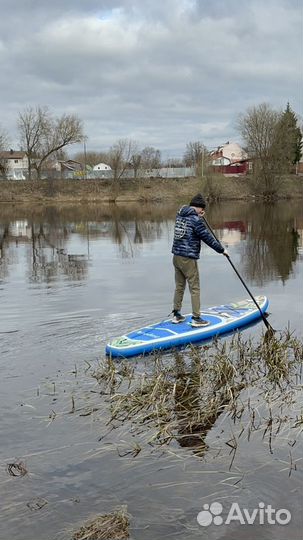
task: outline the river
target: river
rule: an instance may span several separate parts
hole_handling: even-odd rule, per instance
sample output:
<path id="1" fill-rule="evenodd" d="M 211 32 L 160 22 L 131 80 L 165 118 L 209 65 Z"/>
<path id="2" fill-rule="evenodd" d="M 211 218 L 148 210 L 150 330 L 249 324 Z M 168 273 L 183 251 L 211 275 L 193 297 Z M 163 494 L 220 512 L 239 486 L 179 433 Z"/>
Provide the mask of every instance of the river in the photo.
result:
<path id="1" fill-rule="evenodd" d="M 219 444 L 220 432 L 234 429 L 227 417 L 219 419 L 209 434 L 208 450 L 201 459 L 186 448 L 169 447 L 155 450 L 147 444 L 136 457 L 130 452 L 137 438 L 127 424 L 111 429 L 108 424 L 109 396 L 103 395 L 91 372 L 103 358 L 106 341 L 129 330 L 166 317 L 171 312 L 174 287 L 171 248 L 176 205 L 105 205 L 80 205 L 61 208 L 0 205 L 0 374 L 1 438 L 0 481 L 1 487 L 0 540 L 58 540 L 71 538 L 71 532 L 90 517 L 125 504 L 131 516 L 131 538 L 148 540 L 209 538 L 214 539 L 300 539 L 302 529 L 302 449 L 295 436 L 282 436 L 271 449 L 264 438 L 264 432 L 257 432 L 251 440 L 243 439 L 231 466 L 230 447 Z M 298 337 L 303 337 L 303 216 L 302 201 L 285 201 L 269 204 L 257 202 L 227 202 L 211 205 L 206 216 L 254 295 L 266 294 L 270 301 L 270 324 L 277 330 L 290 329 Z M 201 293 L 202 305 L 209 306 L 246 298 L 247 293 L 225 258 L 203 245 L 200 262 Z M 291 511 L 292 518 L 289 524 L 242 524 L 235 520 L 231 524 L 205 528 L 197 523 L 197 514 L 214 500 L 233 502 L 252 509 L 263 503 Z M 243 331 L 244 336 L 259 339 L 264 329 L 262 323 Z M 22 463 L 27 472 L 24 476 L 11 467 L 11 463 Z M 186 291 L 183 312 L 190 312 L 190 298 Z M 130 360 L 136 366 L 140 369 L 140 361 Z"/>

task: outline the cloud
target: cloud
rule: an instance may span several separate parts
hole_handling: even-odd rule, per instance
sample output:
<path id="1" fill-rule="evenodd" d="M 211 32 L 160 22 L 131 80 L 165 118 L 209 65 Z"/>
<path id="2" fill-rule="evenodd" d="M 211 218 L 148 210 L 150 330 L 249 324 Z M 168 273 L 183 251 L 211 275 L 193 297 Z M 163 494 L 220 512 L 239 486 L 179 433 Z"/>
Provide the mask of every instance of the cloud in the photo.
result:
<path id="1" fill-rule="evenodd" d="M 121 137 L 135 138 L 142 146 L 152 145 L 169 154 L 182 155 L 188 141 L 201 140 L 210 147 L 220 145 L 222 140 L 239 140 L 233 128 L 236 116 L 252 105 L 266 101 L 276 108 L 284 108 L 288 100 L 296 112 L 300 114 L 299 77 L 302 59 L 300 44 L 301 34 L 301 20 L 299 4 L 291 0 L 271 0 L 266 3 L 256 0 L 246 0 L 240 4 L 232 0 L 225 2 L 200 0 L 109 1 L 54 0 L 49 4 L 26 0 L 21 3 L 4 1 L 0 26 L 1 86 L 0 90 L 1 124 L 17 139 L 16 124 L 18 112 L 28 105 L 48 105 L 55 115 L 74 111 L 83 119 L 88 137 L 88 146 L 95 150 L 106 149 Z"/>

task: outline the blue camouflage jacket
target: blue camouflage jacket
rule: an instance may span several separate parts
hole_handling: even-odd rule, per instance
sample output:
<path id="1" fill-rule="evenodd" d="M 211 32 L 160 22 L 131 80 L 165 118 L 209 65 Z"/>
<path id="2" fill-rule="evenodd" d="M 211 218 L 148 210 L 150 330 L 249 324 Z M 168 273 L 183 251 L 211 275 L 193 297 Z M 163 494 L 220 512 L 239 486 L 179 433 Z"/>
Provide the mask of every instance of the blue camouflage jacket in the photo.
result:
<path id="1" fill-rule="evenodd" d="M 221 243 L 217 241 L 209 231 L 203 219 L 201 219 L 193 208 L 189 206 L 183 206 L 177 214 L 176 219 L 174 233 L 174 237 L 172 249 L 172 254 L 195 259 L 199 259 L 201 247 L 201 240 L 220 254 L 224 252 L 224 248 Z"/>

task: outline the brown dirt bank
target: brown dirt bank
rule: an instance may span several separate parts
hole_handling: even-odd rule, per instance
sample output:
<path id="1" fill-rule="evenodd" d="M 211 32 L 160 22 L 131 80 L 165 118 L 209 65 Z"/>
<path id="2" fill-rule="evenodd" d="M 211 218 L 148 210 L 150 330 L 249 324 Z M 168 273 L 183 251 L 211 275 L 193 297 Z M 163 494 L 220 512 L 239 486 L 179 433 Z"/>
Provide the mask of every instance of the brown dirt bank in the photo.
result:
<path id="1" fill-rule="evenodd" d="M 24 181 L 0 181 L 0 203 L 33 203 L 46 204 L 90 202 L 167 202 L 187 199 L 200 190 L 208 199 L 217 200 L 249 199 L 253 197 L 258 197 L 258 193 L 252 194 L 248 184 L 247 178 L 228 178 L 220 176 L 209 179 L 204 178 L 176 179 L 125 180 L 113 189 L 112 182 L 107 180 L 62 180 Z M 287 177 L 278 193 L 278 198 L 303 198 L 303 177 Z"/>

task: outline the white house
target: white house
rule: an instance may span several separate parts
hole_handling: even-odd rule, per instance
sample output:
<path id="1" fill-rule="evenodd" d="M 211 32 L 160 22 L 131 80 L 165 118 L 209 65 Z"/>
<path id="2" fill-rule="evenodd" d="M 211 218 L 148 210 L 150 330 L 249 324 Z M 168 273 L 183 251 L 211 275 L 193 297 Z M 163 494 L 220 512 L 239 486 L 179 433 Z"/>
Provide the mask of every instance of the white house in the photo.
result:
<path id="1" fill-rule="evenodd" d="M 238 143 L 233 143 L 227 142 L 219 147 L 211 153 L 213 160 L 212 165 L 226 165 L 245 160 L 248 158 L 247 154 L 241 147 Z"/>
<path id="2" fill-rule="evenodd" d="M 110 166 L 104 163 L 100 163 L 96 165 L 93 168 L 94 171 L 99 171 L 112 170 Z"/>
<path id="3" fill-rule="evenodd" d="M 25 180 L 27 176 L 25 176 L 28 171 L 28 159 L 24 151 L 15 151 L 12 149 L 8 151 L 0 151 L 0 160 L 1 164 L 5 171 L 5 174 L 8 179 L 19 180 Z"/>

